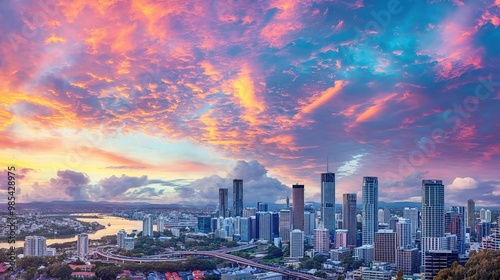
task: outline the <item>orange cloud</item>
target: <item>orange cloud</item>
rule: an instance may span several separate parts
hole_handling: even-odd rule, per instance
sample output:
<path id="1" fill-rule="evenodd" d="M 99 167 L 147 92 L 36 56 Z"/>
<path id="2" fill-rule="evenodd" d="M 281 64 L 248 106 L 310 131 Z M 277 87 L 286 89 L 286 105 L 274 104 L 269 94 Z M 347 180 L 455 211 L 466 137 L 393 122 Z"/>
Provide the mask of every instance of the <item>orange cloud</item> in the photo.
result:
<path id="1" fill-rule="evenodd" d="M 327 89 L 319 94 L 319 96 L 315 96 L 309 100 L 310 103 L 302 108 L 299 113 L 295 115 L 294 119 L 302 119 L 304 115 L 311 113 L 331 99 L 340 93 L 342 88 L 348 83 L 342 80 L 338 80 L 334 82 L 334 86 Z"/>

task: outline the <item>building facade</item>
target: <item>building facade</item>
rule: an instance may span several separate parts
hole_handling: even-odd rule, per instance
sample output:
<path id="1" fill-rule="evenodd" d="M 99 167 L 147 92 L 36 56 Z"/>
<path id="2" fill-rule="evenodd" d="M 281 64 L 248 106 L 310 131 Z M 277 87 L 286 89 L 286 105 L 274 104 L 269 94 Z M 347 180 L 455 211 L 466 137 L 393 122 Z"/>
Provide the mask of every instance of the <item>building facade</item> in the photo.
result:
<path id="1" fill-rule="evenodd" d="M 357 218 L 356 220 L 357 210 L 357 199 L 355 193 L 349 193 L 347 194 L 343 194 L 343 228 L 347 230 L 347 246 L 356 246 Z"/>
<path id="2" fill-rule="evenodd" d="M 378 177 L 364 177 L 362 187 L 362 216 L 363 220 L 362 231 L 362 245 L 368 245 L 373 244 L 374 240 L 375 234 L 378 228 Z"/>
<path id="3" fill-rule="evenodd" d="M 234 179 L 233 182 L 233 212 L 235 217 L 239 216 L 243 216 L 243 180 L 239 179 Z"/>
<path id="4" fill-rule="evenodd" d="M 299 229 L 300 231 L 304 231 L 304 185 L 299 185 L 297 184 L 292 186 L 292 199 L 293 203 L 292 212 L 292 229 Z"/>

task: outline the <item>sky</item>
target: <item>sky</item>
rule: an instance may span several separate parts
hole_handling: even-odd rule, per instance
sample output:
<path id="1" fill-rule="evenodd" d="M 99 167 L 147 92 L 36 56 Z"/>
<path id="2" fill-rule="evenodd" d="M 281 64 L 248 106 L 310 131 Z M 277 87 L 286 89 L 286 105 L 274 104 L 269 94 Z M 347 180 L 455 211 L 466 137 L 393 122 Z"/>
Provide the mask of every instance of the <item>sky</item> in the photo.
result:
<path id="1" fill-rule="evenodd" d="M 185 1 L 135 0 L 88 1 L 16 0 L 0 2 L 0 161 L 4 169 L 0 173 L 1 197 L 7 197 L 7 166 L 16 166 L 16 202 L 67 200 L 167 203 L 194 203 L 217 202 L 217 188 L 232 188 L 232 179 L 244 179 L 244 203 L 261 201 L 283 203 L 295 183 L 304 184 L 306 201 L 320 201 L 320 172 L 335 171 L 337 203 L 341 203 L 342 193 L 357 193 L 360 201 L 362 176 L 378 176 L 380 201 L 420 201 L 422 179 L 438 179 L 444 182 L 446 203 L 464 205 L 470 197 L 479 205 L 500 205 L 500 0 L 452 1 L 368 0 L 278 0 L 274 1 L 228 0 Z"/>

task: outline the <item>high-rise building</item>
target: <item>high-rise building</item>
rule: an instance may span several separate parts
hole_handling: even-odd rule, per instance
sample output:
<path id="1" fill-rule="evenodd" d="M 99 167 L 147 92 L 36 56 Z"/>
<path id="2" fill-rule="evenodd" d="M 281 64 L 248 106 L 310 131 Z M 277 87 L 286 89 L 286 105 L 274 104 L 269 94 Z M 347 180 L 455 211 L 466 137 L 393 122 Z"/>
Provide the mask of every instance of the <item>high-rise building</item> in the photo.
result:
<path id="1" fill-rule="evenodd" d="M 252 232 L 252 225 L 251 218 L 249 217 L 244 217 L 240 219 L 240 240 L 243 242 L 249 242 L 252 238 L 251 234 Z"/>
<path id="2" fill-rule="evenodd" d="M 295 258 L 303 258 L 304 256 L 304 236 L 303 231 L 302 231 L 298 229 L 295 229 L 291 231 L 290 236 L 290 257 Z"/>
<path id="3" fill-rule="evenodd" d="M 234 216 L 243 216 L 243 180 L 239 179 L 234 179 L 233 182 L 233 204 Z"/>
<path id="4" fill-rule="evenodd" d="M 279 213 L 279 235 L 281 238 L 283 242 L 288 242 L 290 237 L 291 225 L 291 213 L 290 209 L 281 209 Z"/>
<path id="5" fill-rule="evenodd" d="M 257 212 L 256 217 L 257 217 L 259 234 L 259 239 L 263 240 L 272 241 L 272 231 L 271 225 L 272 227 L 272 220 L 271 213 L 269 212 Z"/>
<path id="6" fill-rule="evenodd" d="M 125 239 L 127 236 L 127 234 L 124 229 L 121 229 L 117 234 L 117 246 L 122 249 L 125 248 Z"/>
<path id="7" fill-rule="evenodd" d="M 420 272 L 420 261 L 419 252 L 417 248 L 401 248 L 396 249 L 396 264 L 397 268 L 402 270 L 405 275 L 412 275 Z"/>
<path id="8" fill-rule="evenodd" d="M 148 214 L 144 216 L 143 221 L 143 227 L 142 236 L 153 236 L 153 219 L 151 215 L 149 214 Z"/>
<path id="9" fill-rule="evenodd" d="M 228 189 L 226 188 L 219 188 L 219 212 L 218 216 L 220 217 L 224 217 L 224 218 L 228 217 L 228 193 Z"/>
<path id="10" fill-rule="evenodd" d="M 44 257 L 46 252 L 47 247 L 46 246 L 46 238 L 41 236 L 26 236 L 25 238 L 24 251 L 24 255 L 27 256 L 31 256 Z"/>
<path id="11" fill-rule="evenodd" d="M 268 210 L 268 204 L 266 203 L 261 202 L 257 202 L 257 212 L 267 212 Z"/>
<path id="12" fill-rule="evenodd" d="M 202 233 L 210 233 L 211 231 L 211 217 L 209 216 L 201 216 L 197 218 L 198 222 L 198 231 Z"/>
<path id="13" fill-rule="evenodd" d="M 411 222 L 407 219 L 400 219 L 398 223 L 396 225 L 396 248 L 405 247 L 406 249 L 407 245 L 411 245 L 411 239 L 412 235 L 411 230 Z"/>
<path id="14" fill-rule="evenodd" d="M 491 212 L 488 208 L 485 212 L 485 221 L 487 222 L 491 222 Z"/>
<path id="15" fill-rule="evenodd" d="M 124 245 L 123 249 L 128 250 L 133 250 L 135 246 L 135 239 L 132 237 L 125 237 L 124 240 Z"/>
<path id="16" fill-rule="evenodd" d="M 338 229 L 340 230 L 336 230 L 335 244 L 335 248 L 345 247 L 349 246 L 348 243 L 348 230 L 344 229 Z"/>
<path id="17" fill-rule="evenodd" d="M 393 264 L 395 263 L 396 243 L 396 233 L 392 230 L 380 230 L 375 233 L 375 239 L 373 249 L 374 247 L 374 260 L 376 261 L 385 262 Z"/>
<path id="18" fill-rule="evenodd" d="M 412 239 L 415 240 L 416 236 L 416 233 L 419 228 L 419 212 L 417 208 L 411 208 L 405 207 L 403 211 L 403 218 L 410 220 L 411 226 Z"/>
<path id="19" fill-rule="evenodd" d="M 473 199 L 468 199 L 467 204 L 467 227 L 470 228 L 470 233 L 473 234 L 475 233 L 476 224 L 475 211 L 475 203 Z"/>
<path id="20" fill-rule="evenodd" d="M 480 219 L 481 221 L 485 220 L 485 210 L 486 209 L 482 208 L 480 210 Z"/>
<path id="21" fill-rule="evenodd" d="M 444 186 L 441 180 L 423 180 L 422 183 L 422 238 L 431 237 L 444 237 Z"/>
<path id="22" fill-rule="evenodd" d="M 314 234 L 315 224 L 315 215 L 314 211 L 305 211 L 304 214 L 304 234 L 305 236 L 312 235 Z"/>
<path id="23" fill-rule="evenodd" d="M 367 264 L 373 261 L 374 259 L 374 249 L 373 245 L 362 245 L 364 246 L 356 247 L 354 250 L 354 257 L 358 260 L 362 260 Z"/>
<path id="24" fill-rule="evenodd" d="M 163 216 L 161 215 L 159 215 L 157 219 L 157 232 L 161 233 L 165 230 L 164 223 L 165 221 Z"/>
<path id="25" fill-rule="evenodd" d="M 248 217 L 255 216 L 257 211 L 257 208 L 253 207 L 249 207 L 243 210 L 243 217 Z"/>
<path id="26" fill-rule="evenodd" d="M 314 250 L 319 253 L 328 253 L 330 248 L 329 247 L 330 242 L 329 234 L 330 236 L 330 231 L 323 227 L 321 227 L 314 230 Z"/>
<path id="27" fill-rule="evenodd" d="M 292 229 L 297 229 L 303 232 L 304 230 L 304 185 L 299 185 L 297 184 L 292 186 L 292 199 L 293 203 L 292 214 Z"/>
<path id="28" fill-rule="evenodd" d="M 328 172 L 321 174 L 321 220 L 323 227 L 329 231 L 329 235 L 334 233 L 336 228 L 335 213 L 335 173 Z"/>
<path id="29" fill-rule="evenodd" d="M 421 279 L 434 279 L 441 269 L 450 268 L 454 261 L 458 261 L 458 252 L 450 250 L 432 250 L 423 252 L 424 256 L 424 270 L 425 276 Z"/>
<path id="30" fill-rule="evenodd" d="M 356 246 L 356 239 L 357 225 L 356 214 L 357 208 L 356 204 L 357 202 L 355 193 L 351 193 L 349 194 L 343 194 L 343 228 L 347 230 L 347 246 L 351 245 L 352 246 Z"/>
<path id="31" fill-rule="evenodd" d="M 456 249 L 457 249 L 459 254 L 465 254 L 465 226 L 464 224 L 465 220 L 460 210 L 465 207 L 453 206 L 446 212 L 445 217 L 445 233 L 456 235 L 457 239 Z"/>
<path id="32" fill-rule="evenodd" d="M 379 210 L 378 208 L 378 215 L 377 213 L 378 222 L 381 223 L 388 223 L 386 222 L 385 221 L 385 213 L 384 209 L 380 208 Z"/>
<path id="33" fill-rule="evenodd" d="M 481 241 L 483 237 L 486 237 L 490 235 L 491 233 L 491 223 L 489 222 L 483 221 L 478 223 L 477 228 L 478 241 Z"/>
<path id="34" fill-rule="evenodd" d="M 363 177 L 362 194 L 362 216 L 363 220 L 362 231 L 362 244 L 365 245 L 373 244 L 374 240 L 375 233 L 378 228 L 378 177 Z"/>
<path id="35" fill-rule="evenodd" d="M 80 233 L 82 234 L 78 234 L 77 239 L 77 254 L 83 256 L 87 255 L 89 247 L 89 239 L 88 234 L 84 233 Z"/>

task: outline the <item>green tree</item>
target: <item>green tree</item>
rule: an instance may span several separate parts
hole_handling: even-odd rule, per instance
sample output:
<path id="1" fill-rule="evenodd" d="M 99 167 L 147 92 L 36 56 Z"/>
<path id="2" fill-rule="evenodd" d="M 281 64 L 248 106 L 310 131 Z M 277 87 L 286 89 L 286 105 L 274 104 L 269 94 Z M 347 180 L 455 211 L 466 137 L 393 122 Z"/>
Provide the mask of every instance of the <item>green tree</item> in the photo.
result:
<path id="1" fill-rule="evenodd" d="M 396 280 L 403 280 L 404 278 L 403 279 L 404 274 L 402 270 L 400 269 L 397 271 Z"/>
<path id="2" fill-rule="evenodd" d="M 70 279 L 71 277 L 72 272 L 73 272 L 70 266 L 66 264 L 60 266 L 55 270 L 54 275 L 54 277 L 60 279 Z"/>
<path id="3" fill-rule="evenodd" d="M 123 269 L 117 266 L 111 265 L 107 265 L 109 266 L 102 266 L 98 268 L 95 269 L 96 276 L 103 280 L 112 280 L 116 279 L 116 276 L 124 271 L 123 270 Z"/>

